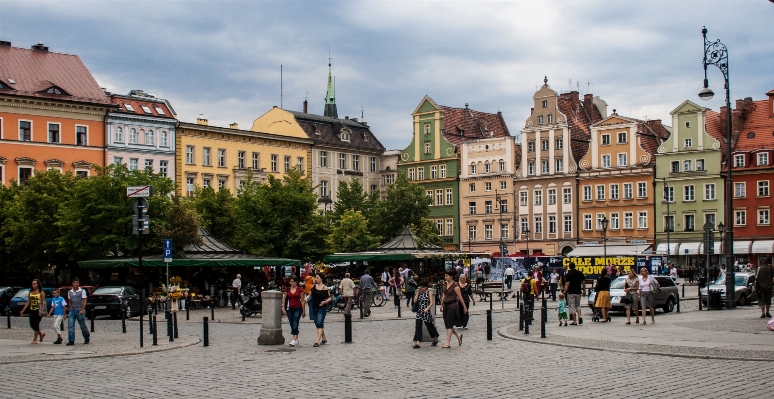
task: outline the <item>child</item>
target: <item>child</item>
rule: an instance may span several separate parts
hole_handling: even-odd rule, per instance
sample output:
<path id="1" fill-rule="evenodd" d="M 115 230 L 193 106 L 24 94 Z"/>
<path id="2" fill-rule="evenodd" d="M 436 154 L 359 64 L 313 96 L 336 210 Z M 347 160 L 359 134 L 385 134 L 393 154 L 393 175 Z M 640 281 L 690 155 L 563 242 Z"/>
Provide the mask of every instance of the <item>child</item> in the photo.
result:
<path id="1" fill-rule="evenodd" d="M 557 310 L 558 309 L 559 326 L 562 326 L 562 320 L 564 320 L 564 326 L 567 326 L 567 322 L 568 316 L 567 312 L 565 296 L 563 293 L 558 293 L 558 300 L 559 298 Z"/>
<path id="2" fill-rule="evenodd" d="M 64 310 L 67 305 L 66 300 L 60 296 L 60 293 L 58 289 L 54 289 L 53 292 L 53 296 L 51 308 L 47 316 L 51 318 L 52 312 L 54 316 L 54 320 L 53 327 L 58 337 L 54 344 L 60 344 L 63 342 L 60 328 L 62 321 L 65 316 L 65 310 Z"/>

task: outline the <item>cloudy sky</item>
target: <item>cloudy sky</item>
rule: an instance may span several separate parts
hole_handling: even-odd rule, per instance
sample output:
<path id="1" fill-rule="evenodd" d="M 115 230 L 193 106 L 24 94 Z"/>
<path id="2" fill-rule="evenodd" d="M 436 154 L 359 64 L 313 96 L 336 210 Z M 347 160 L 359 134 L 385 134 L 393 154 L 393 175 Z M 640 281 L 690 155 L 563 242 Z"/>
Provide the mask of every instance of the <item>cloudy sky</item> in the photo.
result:
<path id="1" fill-rule="evenodd" d="M 183 121 L 193 121 L 202 113 L 213 125 L 226 126 L 233 121 L 248 129 L 253 120 L 280 102 L 280 64 L 284 71 L 284 108 L 299 111 L 307 95 L 311 113 L 323 113 L 330 50 L 336 82 L 339 116 L 360 117 L 361 111 L 387 149 L 402 149 L 410 143 L 411 113 L 425 94 L 440 104 L 489 112 L 502 111 L 512 135 L 519 133 L 532 105 L 531 96 L 546 74 L 552 88 L 559 91 L 578 90 L 598 95 L 621 115 L 670 121 L 668 112 L 687 99 L 697 102 L 703 78 L 701 27 L 707 25 L 709 39 L 720 39 L 730 50 L 732 99 L 747 97 L 762 99 L 774 86 L 774 3 L 766 0 L 707 1 L 421 1 L 14 1 L 0 0 L 0 38 L 23 48 L 42 41 L 53 51 L 79 55 L 103 87 L 120 94 L 138 88 L 170 100 Z M 704 105 L 717 109 L 722 103 L 722 75 L 715 67 L 709 71 L 710 85 L 718 95 Z"/>

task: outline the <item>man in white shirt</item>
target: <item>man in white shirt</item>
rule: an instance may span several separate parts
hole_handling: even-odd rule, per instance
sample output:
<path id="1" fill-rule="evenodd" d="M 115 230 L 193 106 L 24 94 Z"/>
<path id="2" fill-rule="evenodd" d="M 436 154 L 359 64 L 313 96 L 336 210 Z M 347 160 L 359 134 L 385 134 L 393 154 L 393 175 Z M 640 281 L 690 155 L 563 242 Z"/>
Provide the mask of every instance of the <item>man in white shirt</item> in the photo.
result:
<path id="1" fill-rule="evenodd" d="M 354 288 L 355 286 L 353 281 L 350 277 L 350 273 L 345 273 L 345 277 L 341 280 L 339 288 L 342 296 L 346 302 L 344 313 L 346 315 L 350 315 L 350 312 L 352 301 L 354 294 Z"/>
<path id="2" fill-rule="evenodd" d="M 401 269 L 400 274 L 401 276 L 404 280 L 408 278 L 408 276 L 412 274 L 411 271 L 411 269 L 405 264 L 403 264 L 403 266 Z"/>
<path id="3" fill-rule="evenodd" d="M 512 284 L 515 272 L 513 268 L 509 265 L 505 270 L 504 273 L 507 287 L 510 291 L 512 288 Z"/>
<path id="4" fill-rule="evenodd" d="M 242 284 L 241 279 L 241 275 L 238 273 L 232 283 L 232 309 L 236 309 L 236 304 L 237 300 L 242 305 L 241 292 L 241 286 Z"/>

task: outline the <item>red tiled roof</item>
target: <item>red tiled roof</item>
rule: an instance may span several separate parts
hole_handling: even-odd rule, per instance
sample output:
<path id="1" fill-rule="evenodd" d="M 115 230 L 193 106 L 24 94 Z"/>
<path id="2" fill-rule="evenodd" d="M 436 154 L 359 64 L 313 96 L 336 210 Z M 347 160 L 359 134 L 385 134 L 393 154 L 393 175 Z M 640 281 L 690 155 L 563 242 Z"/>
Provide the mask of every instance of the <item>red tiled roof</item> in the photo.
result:
<path id="1" fill-rule="evenodd" d="M 637 132 L 642 148 L 651 155 L 649 165 L 655 165 L 655 155 L 661 143 L 669 138 L 671 134 L 663 125 L 660 120 L 650 120 L 648 121 L 638 121 L 637 126 Z"/>
<path id="2" fill-rule="evenodd" d="M 721 146 L 721 150 L 723 155 L 723 162 L 725 162 L 725 157 L 727 146 L 725 135 L 725 127 L 721 123 L 721 118 L 719 113 L 714 111 L 710 109 L 706 109 L 705 118 L 705 129 L 709 135 L 719 141 Z"/>
<path id="3" fill-rule="evenodd" d="M 466 141 L 494 137 L 505 137 L 510 136 L 509 132 L 501 113 L 494 114 L 477 111 L 466 108 L 456 108 L 439 106 L 444 113 L 444 128 L 443 135 L 448 141 L 457 146 Z"/>
<path id="4" fill-rule="evenodd" d="M 119 107 L 115 112 L 126 114 L 145 116 L 151 116 L 163 118 L 175 119 L 171 111 L 165 102 L 149 101 L 129 96 L 111 95 L 110 98 L 111 103 Z M 145 111 L 142 106 L 146 107 L 150 110 L 150 114 Z M 133 112 L 126 107 L 127 104 L 131 105 Z M 158 112 L 156 108 L 160 108 L 163 112 L 163 114 Z"/>
<path id="5" fill-rule="evenodd" d="M 764 100 L 753 101 L 747 114 L 734 150 L 744 151 L 757 150 L 763 148 L 774 148 L 774 119 L 769 111 L 769 99 Z M 749 133 L 754 133 L 754 137 L 748 138 Z"/>
<path id="6" fill-rule="evenodd" d="M 101 104 L 105 105 L 109 104 L 109 100 L 94 78 L 78 56 L 59 53 L 6 46 L 0 46 L 0 80 L 6 83 L 15 82 L 9 85 L 10 89 L 0 89 L 0 93 L 7 95 L 15 95 L 59 100 Z M 63 94 L 50 94 L 43 92 L 52 87 L 58 88 Z"/>
<path id="7" fill-rule="evenodd" d="M 590 135 L 590 126 L 604 119 L 596 106 L 590 101 L 581 101 L 577 90 L 572 92 L 560 94 L 558 104 L 559 109 L 567 118 L 568 128 L 570 132 L 572 153 L 576 164 L 583 158 L 588 150 Z"/>

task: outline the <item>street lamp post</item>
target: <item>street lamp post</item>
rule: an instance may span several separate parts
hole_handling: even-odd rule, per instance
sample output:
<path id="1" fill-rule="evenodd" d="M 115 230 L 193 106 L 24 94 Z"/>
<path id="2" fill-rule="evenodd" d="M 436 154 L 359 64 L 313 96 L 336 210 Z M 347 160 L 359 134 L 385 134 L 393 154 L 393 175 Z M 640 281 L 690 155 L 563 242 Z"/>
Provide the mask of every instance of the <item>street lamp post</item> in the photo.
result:
<path id="1" fill-rule="evenodd" d="M 526 228 L 523 228 L 522 232 L 526 237 L 526 245 L 527 255 L 525 259 L 525 268 L 529 273 L 529 254 L 530 256 L 529 249 L 529 237 L 530 231 L 529 227 L 524 227 Z"/>
<path id="2" fill-rule="evenodd" d="M 667 184 L 666 177 L 663 178 L 664 188 L 664 200 L 667 205 L 667 217 L 665 218 L 665 222 L 664 231 L 666 232 L 667 236 L 666 260 L 666 264 L 669 265 L 669 260 L 671 248 L 670 241 L 670 234 L 673 228 L 674 220 L 670 219 L 671 215 L 670 210 L 671 196 L 667 196 L 667 190 L 669 187 Z M 672 220 L 672 224 L 668 223 L 669 220 Z"/>
<path id="3" fill-rule="evenodd" d="M 727 172 L 725 178 L 725 202 L 724 217 L 726 224 L 726 231 L 724 243 L 724 253 L 726 260 L 726 293 L 735 293 L 735 271 L 733 267 L 733 226 L 732 222 L 733 210 L 732 149 L 732 113 L 730 101 L 730 90 L 728 56 L 727 47 L 718 40 L 711 42 L 706 39 L 707 30 L 704 26 L 702 30 L 704 42 L 704 54 L 703 58 L 704 76 L 704 87 L 699 93 L 699 97 L 703 100 L 710 100 L 714 95 L 713 91 L 708 87 L 707 68 L 710 64 L 718 67 L 722 73 L 724 78 L 726 99 L 727 122 L 726 139 L 726 156 Z M 726 295 L 726 309 L 731 309 L 735 307 L 735 295 Z"/>
<path id="4" fill-rule="evenodd" d="M 603 239 L 604 257 L 604 261 L 606 267 L 608 264 L 607 253 L 606 251 L 607 239 L 606 235 L 609 224 L 609 220 L 604 216 L 603 215 L 603 219 L 600 221 L 603 233 Z"/>

